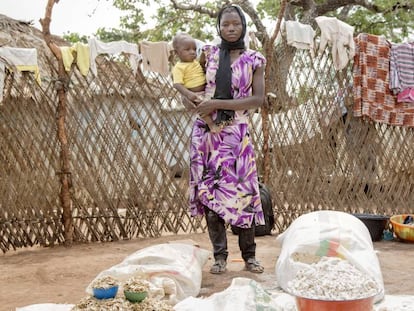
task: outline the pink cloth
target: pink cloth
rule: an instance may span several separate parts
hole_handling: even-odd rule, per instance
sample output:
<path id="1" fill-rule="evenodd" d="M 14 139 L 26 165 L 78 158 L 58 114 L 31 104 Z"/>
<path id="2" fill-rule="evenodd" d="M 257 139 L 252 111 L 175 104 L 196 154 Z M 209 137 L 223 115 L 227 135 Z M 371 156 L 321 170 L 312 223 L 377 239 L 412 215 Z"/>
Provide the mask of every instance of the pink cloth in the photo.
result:
<path id="1" fill-rule="evenodd" d="M 399 93 L 397 97 L 397 101 L 403 103 L 401 102 L 410 103 L 414 103 L 414 88 L 408 88 Z"/>

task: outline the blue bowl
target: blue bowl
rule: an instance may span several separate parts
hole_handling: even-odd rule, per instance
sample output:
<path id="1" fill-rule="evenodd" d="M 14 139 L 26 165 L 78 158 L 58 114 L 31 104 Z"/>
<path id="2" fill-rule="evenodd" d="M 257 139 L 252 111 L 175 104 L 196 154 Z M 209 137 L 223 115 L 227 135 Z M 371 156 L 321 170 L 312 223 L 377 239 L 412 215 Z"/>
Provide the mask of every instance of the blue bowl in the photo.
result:
<path id="1" fill-rule="evenodd" d="M 118 286 L 111 286 L 113 287 L 105 288 L 93 288 L 93 294 L 95 298 L 100 299 L 111 299 L 115 297 L 118 291 Z"/>

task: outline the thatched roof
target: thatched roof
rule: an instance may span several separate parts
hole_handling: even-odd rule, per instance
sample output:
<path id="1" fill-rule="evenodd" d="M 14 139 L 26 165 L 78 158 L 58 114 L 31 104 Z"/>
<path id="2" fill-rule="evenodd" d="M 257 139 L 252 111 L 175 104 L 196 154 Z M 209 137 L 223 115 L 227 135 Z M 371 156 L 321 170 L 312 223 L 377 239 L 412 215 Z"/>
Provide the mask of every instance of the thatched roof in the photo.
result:
<path id="1" fill-rule="evenodd" d="M 21 48 L 36 48 L 38 55 L 38 63 L 41 74 L 41 76 L 45 76 L 49 75 L 48 71 L 49 67 L 47 59 L 55 59 L 49 48 L 46 44 L 43 37 L 42 31 L 32 26 L 32 22 L 27 21 L 16 20 L 0 13 L 0 46 L 16 47 Z M 58 46 L 71 45 L 69 43 L 58 36 L 53 35 L 52 37 Z"/>
<path id="2" fill-rule="evenodd" d="M 0 47 L 5 46 L 23 48 L 37 48 L 38 64 L 42 81 L 45 78 L 56 76 L 57 64 L 57 60 L 45 42 L 42 31 L 32 26 L 32 22 L 16 20 L 0 14 Z M 171 97 L 170 93 L 172 93 L 171 88 L 164 77 L 154 74 L 150 74 L 147 76 L 142 75 L 137 77 L 139 85 L 149 85 L 154 86 L 150 89 L 143 87 L 138 89 L 134 86 L 135 80 L 125 79 L 123 88 L 134 88 L 136 92 L 143 92 L 148 96 L 152 98 L 165 97 Z M 96 59 L 100 67 L 100 71 L 107 73 L 102 77 L 106 77 L 110 85 L 114 84 L 115 71 L 122 75 L 130 75 L 130 68 L 121 62 L 114 66 L 110 63 L 100 62 L 103 58 L 102 54 L 99 58 Z M 57 46 L 70 46 L 71 43 L 56 35 L 52 35 L 52 39 Z M 79 84 L 78 78 L 72 77 L 71 83 L 75 85 L 85 85 L 83 81 Z M 167 93 L 168 95 L 161 96 L 160 93 Z M 92 81 L 92 76 L 88 76 Z M 89 85 L 90 81 L 86 85 Z M 126 84 L 130 84 L 128 87 Z"/>

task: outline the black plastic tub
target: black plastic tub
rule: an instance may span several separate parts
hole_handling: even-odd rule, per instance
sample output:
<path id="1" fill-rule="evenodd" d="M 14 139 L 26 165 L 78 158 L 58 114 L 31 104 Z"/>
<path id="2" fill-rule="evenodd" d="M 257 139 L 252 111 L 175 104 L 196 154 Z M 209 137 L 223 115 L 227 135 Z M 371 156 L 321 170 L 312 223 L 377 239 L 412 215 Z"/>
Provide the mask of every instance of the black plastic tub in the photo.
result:
<path id="1" fill-rule="evenodd" d="M 369 231 L 371 236 L 372 241 L 379 241 L 382 239 L 384 230 L 385 230 L 388 223 L 390 217 L 388 216 L 372 214 L 352 214 L 359 219 L 365 224 Z"/>

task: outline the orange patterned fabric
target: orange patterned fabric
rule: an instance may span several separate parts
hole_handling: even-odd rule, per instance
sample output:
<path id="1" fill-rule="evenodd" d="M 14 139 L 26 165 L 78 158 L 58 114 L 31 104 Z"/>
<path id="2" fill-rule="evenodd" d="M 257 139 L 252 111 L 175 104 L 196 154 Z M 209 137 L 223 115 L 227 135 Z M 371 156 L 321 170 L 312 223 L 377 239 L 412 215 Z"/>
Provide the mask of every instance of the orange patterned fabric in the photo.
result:
<path id="1" fill-rule="evenodd" d="M 366 117 L 377 122 L 398 126 L 414 127 L 414 105 L 411 103 L 397 103 L 397 96 L 393 95 L 389 87 L 390 67 L 390 57 L 391 43 L 381 36 L 362 33 L 355 38 L 356 48 L 356 53 L 354 57 L 353 76 L 353 84 L 354 100 L 353 113 L 355 117 Z"/>

